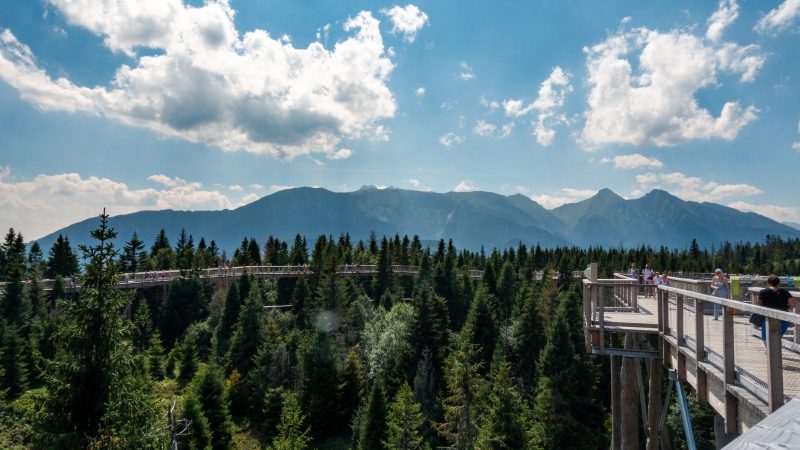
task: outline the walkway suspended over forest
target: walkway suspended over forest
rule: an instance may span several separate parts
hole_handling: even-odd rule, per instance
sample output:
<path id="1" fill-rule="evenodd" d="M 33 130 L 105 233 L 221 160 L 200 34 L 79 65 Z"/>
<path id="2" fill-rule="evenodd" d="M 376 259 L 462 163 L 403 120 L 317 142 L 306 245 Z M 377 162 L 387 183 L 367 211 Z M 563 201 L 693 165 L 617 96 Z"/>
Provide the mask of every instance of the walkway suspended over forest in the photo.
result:
<path id="1" fill-rule="evenodd" d="M 266 266 L 245 266 L 210 268 L 198 270 L 197 276 L 213 282 L 235 280 L 245 274 L 249 274 L 260 279 L 296 278 L 314 275 L 314 270 L 305 265 L 276 266 L 268 265 Z M 163 271 L 145 271 L 133 273 L 125 273 L 120 275 L 116 288 L 121 289 L 134 289 L 169 285 L 175 279 L 193 276 L 193 271 L 167 270 Z M 378 274 L 378 265 L 344 265 L 341 270 L 337 271 L 338 275 L 346 277 L 374 276 Z M 419 266 L 397 265 L 391 265 L 391 272 L 395 275 L 405 277 L 415 277 L 419 272 Z M 65 279 L 65 289 L 71 292 L 79 291 L 82 287 L 74 278 Z M 43 291 L 52 291 L 56 280 L 46 279 L 39 282 Z M 480 270 L 470 270 L 469 275 L 473 281 L 481 280 L 484 272 Z M 4 291 L 5 283 L 0 283 L 0 292 Z"/>
<path id="2" fill-rule="evenodd" d="M 710 281 L 670 278 L 670 286 L 640 286 L 637 281 L 619 273 L 610 279 L 597 279 L 597 264 L 591 264 L 583 281 L 584 321 L 587 353 L 611 356 L 612 448 L 630 449 L 639 448 L 639 423 L 647 436 L 647 449 L 658 449 L 664 437 L 662 411 L 662 367 L 667 366 L 675 370 L 677 379 L 692 386 L 699 401 L 706 402 L 724 419 L 724 430 L 718 430 L 726 441 L 746 432 L 800 394 L 800 315 L 754 305 L 752 301 L 761 287 L 733 286 L 733 301 L 708 295 Z M 771 445 L 785 446 L 800 433 L 800 422 L 787 420 L 782 433 L 773 433 Z M 763 314 L 767 335 L 766 343 L 761 340 L 760 330 L 753 327 L 748 320 L 751 313 Z M 790 328 L 782 338 L 779 331 L 780 321 L 789 322 Z M 719 320 L 712 320 L 714 303 L 722 310 Z M 796 299 L 800 299 L 800 292 L 790 291 Z M 647 369 L 647 379 L 643 375 L 643 364 Z M 800 445 L 796 439 L 789 447 Z M 769 417 L 774 422 L 781 417 Z"/>

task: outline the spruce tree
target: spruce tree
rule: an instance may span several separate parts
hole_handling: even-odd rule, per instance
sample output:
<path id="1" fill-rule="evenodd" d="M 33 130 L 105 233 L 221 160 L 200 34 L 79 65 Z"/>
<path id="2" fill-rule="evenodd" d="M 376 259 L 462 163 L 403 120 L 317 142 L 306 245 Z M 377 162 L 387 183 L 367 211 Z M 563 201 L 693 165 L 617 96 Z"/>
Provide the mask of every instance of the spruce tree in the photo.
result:
<path id="1" fill-rule="evenodd" d="M 28 386 L 28 363 L 27 342 L 23 337 L 17 324 L 0 320 L 0 369 L 4 373 L 0 380 L 0 391 L 5 391 L 10 398 L 15 398 L 27 390 Z"/>
<path id="2" fill-rule="evenodd" d="M 516 381 L 511 374 L 510 366 L 507 361 L 502 361 L 493 372 L 491 383 L 491 389 L 478 433 L 477 448 L 490 450 L 511 449 L 520 449 L 525 447 L 525 441 L 524 424 L 522 420 L 523 414 L 523 402 Z"/>
<path id="3" fill-rule="evenodd" d="M 412 391 L 408 383 L 404 383 L 399 389 L 395 396 L 394 401 L 390 404 L 387 420 L 388 435 L 384 445 L 387 449 L 398 450 L 417 450 L 430 448 L 424 441 L 421 432 L 425 420 L 422 414 L 420 404 L 414 402 Z"/>
<path id="4" fill-rule="evenodd" d="M 520 376 L 522 384 L 527 394 L 532 396 L 536 386 L 538 358 L 541 350 L 545 343 L 545 332 L 543 322 L 540 316 L 535 290 L 531 289 L 525 298 L 519 315 L 516 319 L 514 325 L 514 331 L 516 339 L 516 357 L 512 363 L 516 373 Z"/>
<path id="5" fill-rule="evenodd" d="M 147 350 L 147 363 L 150 375 L 155 380 L 161 380 L 165 377 L 164 358 L 164 350 L 161 342 L 160 333 L 156 330 L 150 337 L 150 341 Z"/>
<path id="6" fill-rule="evenodd" d="M 179 376 L 178 381 L 185 385 L 192 380 L 198 370 L 199 362 L 197 347 L 191 335 L 188 332 L 181 345 L 181 355 L 179 367 Z"/>
<path id="7" fill-rule="evenodd" d="M 334 345 L 329 334 L 322 332 L 316 332 L 304 351 L 302 364 L 303 372 L 300 399 L 303 409 L 308 415 L 313 435 L 318 438 L 329 437 L 341 433 L 339 417 L 335 412 L 339 410 L 337 396 L 339 384 L 335 363 Z"/>
<path id="8" fill-rule="evenodd" d="M 516 289 L 516 273 L 513 264 L 507 261 L 503 265 L 497 287 L 496 306 L 494 310 L 499 324 L 502 324 L 509 320 L 514 304 Z"/>
<path id="9" fill-rule="evenodd" d="M 379 450 L 383 449 L 383 443 L 387 437 L 388 430 L 386 421 L 387 415 L 387 409 L 384 390 L 382 384 L 377 380 L 373 385 L 369 396 L 364 414 L 362 418 L 361 430 L 359 434 L 359 439 L 356 446 L 357 450 Z"/>
<path id="10" fill-rule="evenodd" d="M 218 324 L 215 337 L 215 350 L 217 361 L 224 365 L 227 365 L 227 357 L 230 344 L 230 340 L 237 320 L 238 320 L 241 304 L 241 299 L 238 282 L 232 282 L 228 289 L 225 300 L 222 316 Z"/>
<path id="11" fill-rule="evenodd" d="M 195 394 L 190 392 L 185 397 L 181 415 L 187 422 L 189 426 L 187 437 L 182 440 L 188 450 L 210 450 L 212 442 L 212 435 L 208 421 Z"/>
<path id="12" fill-rule="evenodd" d="M 478 361 L 482 362 L 483 365 L 480 373 L 484 374 L 491 363 L 495 348 L 498 333 L 498 329 L 493 315 L 488 306 L 493 303 L 494 296 L 491 294 L 486 286 L 481 285 L 476 292 L 467 320 L 461 333 L 470 343 L 476 345 L 478 349 Z"/>
<path id="13" fill-rule="evenodd" d="M 161 433 L 149 378 L 136 370 L 131 343 L 132 324 L 120 313 L 128 301 L 127 294 L 113 288 L 117 279 L 119 262 L 112 243 L 117 233 L 108 226 L 108 217 L 104 212 L 100 217 L 100 227 L 90 233 L 97 242 L 93 247 L 80 247 L 88 263 L 79 300 L 68 304 L 63 314 L 56 336 L 57 348 L 56 358 L 47 367 L 45 383 L 48 391 L 40 424 L 43 444 L 66 448 L 84 448 L 88 446 L 108 446 L 113 441 L 119 448 L 156 448 L 160 446 Z"/>
<path id="14" fill-rule="evenodd" d="M 141 271 L 147 254 L 144 251 L 145 246 L 143 241 L 139 238 L 137 233 L 134 231 L 133 235 L 123 248 L 122 260 L 122 270 L 126 272 L 137 272 Z"/>
<path id="15" fill-rule="evenodd" d="M 256 355 L 265 337 L 263 299 L 258 289 L 253 289 L 242 306 L 231 341 L 228 365 L 228 371 L 237 370 L 243 376 L 247 375 L 253 365 L 253 356 Z"/>
<path id="16" fill-rule="evenodd" d="M 226 450 L 232 448 L 232 425 L 228 410 L 228 402 L 223 383 L 223 379 L 220 369 L 213 365 L 209 365 L 205 369 L 198 373 L 193 392 L 197 397 L 204 415 L 206 416 L 212 435 L 212 450 Z"/>
<path id="17" fill-rule="evenodd" d="M 69 277 L 77 275 L 79 272 L 78 260 L 70 245 L 69 238 L 59 234 L 50 251 L 47 265 L 46 278 L 55 278 L 56 276 Z"/>
<path id="18" fill-rule="evenodd" d="M 273 440 L 269 448 L 271 450 L 304 450 L 308 449 L 312 439 L 309 435 L 309 428 L 304 426 L 305 418 L 301 410 L 296 397 L 294 394 L 287 394 L 284 403 L 283 410 L 281 414 L 281 421 L 278 427 L 278 434 Z"/>
<path id="19" fill-rule="evenodd" d="M 482 388 L 482 378 L 481 373 L 483 363 L 478 360 L 478 346 L 470 343 L 466 340 L 460 339 L 455 350 L 447 359 L 444 373 L 449 395 L 443 399 L 444 422 L 433 424 L 441 436 L 458 449 L 473 450 L 476 442 L 479 416 L 481 411 L 480 392 Z"/>

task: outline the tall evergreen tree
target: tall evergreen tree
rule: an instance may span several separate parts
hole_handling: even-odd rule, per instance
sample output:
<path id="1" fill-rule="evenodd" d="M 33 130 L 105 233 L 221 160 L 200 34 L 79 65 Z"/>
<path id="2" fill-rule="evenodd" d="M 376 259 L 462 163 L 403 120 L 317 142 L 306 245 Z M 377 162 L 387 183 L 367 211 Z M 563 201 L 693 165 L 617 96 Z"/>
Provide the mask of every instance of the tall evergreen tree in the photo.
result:
<path id="1" fill-rule="evenodd" d="M 307 412 L 312 434 L 318 438 L 323 438 L 333 436 L 341 432 L 339 425 L 340 421 L 338 416 L 335 412 L 339 410 L 337 402 L 337 395 L 339 383 L 335 363 L 335 352 L 329 334 L 322 332 L 316 332 L 304 351 L 303 360 L 303 375 L 300 400 L 304 411 Z"/>
<path id="2" fill-rule="evenodd" d="M 245 377 L 253 366 L 253 356 L 256 355 L 265 337 L 263 299 L 258 289 L 252 289 L 240 311 L 231 342 L 229 354 L 229 371 L 236 370 Z"/>
<path id="3" fill-rule="evenodd" d="M 536 385 L 538 359 L 540 352 L 546 341 L 544 326 L 540 316 L 535 290 L 531 289 L 523 301 L 520 313 L 514 322 L 514 332 L 516 340 L 516 358 L 512 361 L 512 365 L 521 379 L 522 385 L 527 395 L 533 395 Z"/>
<path id="4" fill-rule="evenodd" d="M 503 265 L 497 287 L 496 306 L 494 310 L 499 324 L 502 324 L 509 320 L 514 304 L 516 292 L 516 275 L 513 264 L 507 260 Z"/>
<path id="5" fill-rule="evenodd" d="M 67 448 L 105 447 L 112 442 L 120 448 L 158 448 L 162 437 L 152 394 L 149 378 L 136 370 L 130 340 L 132 325 L 120 312 L 128 300 L 126 294 L 113 288 L 117 278 L 119 263 L 112 243 L 117 233 L 108 226 L 108 216 L 103 213 L 100 217 L 100 227 L 90 233 L 97 242 L 94 246 L 81 248 L 88 263 L 79 301 L 70 303 L 65 310 L 57 333 L 58 351 L 55 359 L 48 368 L 46 381 L 47 395 L 41 423 L 43 437 L 53 446 Z"/>
<path id="6" fill-rule="evenodd" d="M 523 402 L 516 382 L 511 374 L 510 366 L 507 361 L 502 361 L 493 372 L 491 383 L 491 389 L 478 433 L 477 448 L 490 450 L 511 449 L 520 449 L 525 447 L 525 441 L 524 424 L 522 420 L 523 414 Z"/>
<path id="7" fill-rule="evenodd" d="M 144 242 L 139 237 L 135 230 L 129 241 L 124 246 L 121 260 L 122 264 L 122 271 L 127 272 L 138 272 L 142 270 L 147 254 L 144 250 L 145 246 Z"/>
<path id="8" fill-rule="evenodd" d="M 210 450 L 212 442 L 212 435 L 208 421 L 202 409 L 199 401 L 196 395 L 192 391 L 185 397 L 181 416 L 189 423 L 188 434 L 184 441 L 187 449 L 194 450 Z"/>
<path id="9" fill-rule="evenodd" d="M 359 433 L 359 439 L 356 446 L 357 450 L 380 450 L 384 448 L 383 443 L 386 439 L 388 430 L 386 421 L 387 415 L 387 409 L 384 390 L 381 382 L 375 382 L 370 393 L 362 420 L 361 429 Z"/>
<path id="10" fill-rule="evenodd" d="M 309 436 L 309 428 L 304 426 L 305 418 L 302 413 L 295 394 L 288 394 L 285 399 L 280 423 L 278 426 L 278 434 L 272 442 L 269 448 L 271 450 L 306 450 L 313 439 Z"/>
<path id="11" fill-rule="evenodd" d="M 394 401 L 390 404 L 387 420 L 387 438 L 383 445 L 388 449 L 399 450 L 418 450 L 431 448 L 424 442 L 421 430 L 425 420 L 422 414 L 420 405 L 414 402 L 412 391 L 408 383 L 404 383 L 399 389 L 395 396 Z"/>
<path id="12" fill-rule="evenodd" d="M 77 257 L 70 245 L 69 238 L 59 234 L 50 251 L 47 265 L 46 278 L 55 278 L 56 276 L 69 277 L 74 276 L 79 274 L 79 269 Z"/>
<path id="13" fill-rule="evenodd" d="M 230 345 L 230 340 L 241 309 L 241 297 L 238 282 L 232 282 L 228 288 L 225 300 L 222 316 L 218 324 L 215 337 L 215 352 L 218 361 L 224 365 L 227 365 L 227 358 Z"/>
<path id="14" fill-rule="evenodd" d="M 225 392 L 221 370 L 214 365 L 210 365 L 198 373 L 197 378 L 194 382 L 194 393 L 208 422 L 212 435 L 212 450 L 226 450 L 232 448 L 233 444 L 232 431 L 232 425 L 228 409 L 228 400 Z"/>
<path id="15" fill-rule="evenodd" d="M 28 368 L 28 350 L 27 343 L 23 336 L 17 324 L 0 320 L 0 370 L 4 374 L 0 378 L 0 392 L 6 392 L 11 398 L 15 398 L 27 390 L 29 373 Z"/>
<path id="16" fill-rule="evenodd" d="M 434 424 L 440 435 L 456 448 L 466 450 L 475 450 L 479 419 L 481 409 L 480 394 L 482 387 L 481 375 L 482 365 L 478 357 L 478 347 L 461 338 L 457 344 L 457 348 L 448 358 L 445 368 L 445 377 L 449 395 L 443 399 L 444 422 Z"/>
<path id="17" fill-rule="evenodd" d="M 485 374 L 492 360 L 498 334 L 498 329 L 493 315 L 488 306 L 493 303 L 494 296 L 490 294 L 487 287 L 481 285 L 476 292 L 466 323 L 462 331 L 462 335 L 472 344 L 476 345 L 478 349 L 478 359 L 483 365 L 480 373 Z"/>

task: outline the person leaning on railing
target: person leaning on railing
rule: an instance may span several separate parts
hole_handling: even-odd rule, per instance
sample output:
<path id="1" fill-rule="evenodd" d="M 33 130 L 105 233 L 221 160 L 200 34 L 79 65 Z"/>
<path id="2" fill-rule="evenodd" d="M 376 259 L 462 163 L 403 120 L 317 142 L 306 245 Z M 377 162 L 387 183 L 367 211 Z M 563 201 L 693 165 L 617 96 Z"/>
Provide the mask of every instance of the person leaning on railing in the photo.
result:
<path id="1" fill-rule="evenodd" d="M 779 287 L 780 283 L 780 278 L 775 275 L 770 275 L 767 280 L 768 287 L 760 291 L 757 299 L 757 303 L 762 306 L 779 310 L 784 311 L 794 310 L 795 306 L 795 300 L 791 295 L 788 290 Z M 790 325 L 787 321 L 781 321 L 780 332 L 781 336 L 784 334 Z M 761 331 L 761 339 L 766 342 L 766 327 L 762 322 Z"/>

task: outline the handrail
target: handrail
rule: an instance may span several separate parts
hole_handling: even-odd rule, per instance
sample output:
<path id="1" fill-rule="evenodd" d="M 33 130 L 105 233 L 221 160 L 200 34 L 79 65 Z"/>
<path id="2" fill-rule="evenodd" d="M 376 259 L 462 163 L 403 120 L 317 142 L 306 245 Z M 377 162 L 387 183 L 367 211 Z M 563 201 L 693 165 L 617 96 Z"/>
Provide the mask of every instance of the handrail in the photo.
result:
<path id="1" fill-rule="evenodd" d="M 673 293 L 705 302 L 715 303 L 742 311 L 759 314 L 766 317 L 770 317 L 789 322 L 800 323 L 800 314 L 791 313 L 735 300 L 726 299 L 706 294 L 698 293 L 669 286 L 658 286 L 659 290 Z"/>

